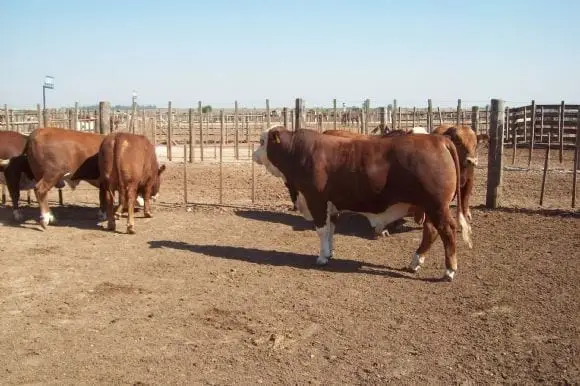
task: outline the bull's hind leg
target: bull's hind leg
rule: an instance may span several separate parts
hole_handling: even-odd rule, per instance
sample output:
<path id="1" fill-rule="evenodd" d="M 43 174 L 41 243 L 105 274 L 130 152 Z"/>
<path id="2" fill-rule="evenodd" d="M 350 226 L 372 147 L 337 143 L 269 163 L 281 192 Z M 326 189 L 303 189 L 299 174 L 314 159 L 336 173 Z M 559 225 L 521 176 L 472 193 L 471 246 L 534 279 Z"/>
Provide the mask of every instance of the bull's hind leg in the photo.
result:
<path id="1" fill-rule="evenodd" d="M 126 198 L 125 196 L 128 212 L 127 233 L 131 234 L 135 234 L 134 223 L 134 216 L 135 202 L 137 193 L 137 189 L 129 184 L 125 190 Z"/>
<path id="2" fill-rule="evenodd" d="M 424 261 L 425 255 L 431 247 L 436 240 L 438 235 L 438 231 L 430 220 L 426 218 L 423 224 L 423 234 L 421 243 L 419 247 L 413 255 L 412 260 L 409 266 L 409 270 L 412 272 L 417 272 L 420 268 Z"/>
<path id="3" fill-rule="evenodd" d="M 107 220 L 107 229 L 112 231 L 116 231 L 116 226 L 114 206 L 114 193 L 109 186 L 104 185 L 103 188 L 105 192 L 106 212 Z"/>

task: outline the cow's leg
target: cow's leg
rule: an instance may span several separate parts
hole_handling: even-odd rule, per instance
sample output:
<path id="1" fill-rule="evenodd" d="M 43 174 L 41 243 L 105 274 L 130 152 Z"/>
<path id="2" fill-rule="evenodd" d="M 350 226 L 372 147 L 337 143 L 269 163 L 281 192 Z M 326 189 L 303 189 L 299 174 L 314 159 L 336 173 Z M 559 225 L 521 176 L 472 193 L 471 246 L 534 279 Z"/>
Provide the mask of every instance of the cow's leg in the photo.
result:
<path id="1" fill-rule="evenodd" d="M 297 210 L 297 204 L 298 192 L 294 186 L 290 183 L 286 182 L 285 185 L 287 187 L 291 200 L 293 204 L 292 210 Z"/>
<path id="2" fill-rule="evenodd" d="M 412 272 L 417 272 L 420 268 L 424 261 L 425 255 L 431 247 L 437 238 L 438 234 L 437 230 L 433 224 L 429 219 L 426 219 L 423 224 L 423 234 L 422 238 L 421 243 L 416 252 L 414 252 L 412 260 L 409 266 L 409 270 Z"/>
<path id="3" fill-rule="evenodd" d="M 101 183 L 100 185 L 99 183 L 99 209 L 97 217 L 98 221 L 110 220 L 109 214 L 108 211 L 108 188 L 105 188 L 105 185 Z"/>
<path id="4" fill-rule="evenodd" d="M 433 222 L 444 244 L 446 270 L 444 276 L 445 280 L 452 281 L 457 270 L 456 245 L 456 239 L 457 225 L 451 214 L 451 212 L 448 207 L 444 207 L 440 210 L 441 214 L 440 216 L 436 216 Z"/>
<path id="5" fill-rule="evenodd" d="M 106 207 L 107 225 L 107 229 L 112 231 L 116 231 L 116 222 L 114 206 L 114 193 L 109 186 L 104 187 L 105 195 Z"/>
<path id="6" fill-rule="evenodd" d="M 470 210 L 469 203 L 474 183 L 474 166 L 470 165 L 466 172 L 467 176 L 465 184 L 461 189 L 461 198 L 463 209 L 463 213 L 469 222 L 472 220 L 472 215 Z"/>
<path id="7" fill-rule="evenodd" d="M 19 207 L 20 191 L 20 189 L 10 189 L 9 187 L 9 192 L 11 197 L 13 209 L 13 217 L 15 221 L 20 222 L 22 221 L 23 217 L 23 216 Z"/>
<path id="8" fill-rule="evenodd" d="M 125 189 L 126 193 L 126 198 L 125 196 L 127 206 L 128 214 L 127 233 L 131 234 L 135 234 L 134 223 L 134 215 L 135 203 L 137 192 L 136 187 L 132 185 L 128 185 Z"/>
<path id="9" fill-rule="evenodd" d="M 152 218 L 151 207 L 151 197 L 152 187 L 151 185 L 147 185 L 145 189 L 143 200 L 144 213 L 144 217 L 148 218 Z"/>
<path id="10" fill-rule="evenodd" d="M 55 219 L 51 212 L 48 204 L 47 195 L 49 191 L 53 184 L 51 184 L 43 177 L 36 185 L 34 189 L 37 201 L 39 205 L 40 209 L 40 222 L 43 229 L 46 229 L 49 224 L 55 222 Z"/>
<path id="11" fill-rule="evenodd" d="M 118 191 L 119 202 L 118 205 L 115 210 L 115 215 L 116 219 L 120 219 L 123 212 L 127 210 L 127 208 L 125 196 L 125 187 L 120 185 Z"/>

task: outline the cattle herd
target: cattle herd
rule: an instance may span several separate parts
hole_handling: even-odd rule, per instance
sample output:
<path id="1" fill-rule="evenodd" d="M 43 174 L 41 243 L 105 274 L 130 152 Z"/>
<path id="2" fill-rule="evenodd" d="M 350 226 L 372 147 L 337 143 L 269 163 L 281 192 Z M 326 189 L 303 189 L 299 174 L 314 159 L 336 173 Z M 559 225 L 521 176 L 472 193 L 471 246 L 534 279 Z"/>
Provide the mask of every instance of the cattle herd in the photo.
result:
<path id="1" fill-rule="evenodd" d="M 341 213 L 354 212 L 366 216 L 377 235 L 385 235 L 387 226 L 411 215 L 423 228 L 422 239 L 411 260 L 409 270 L 416 273 L 424 261 L 425 255 L 439 235 L 443 242 L 445 254 L 445 280 L 452 280 L 457 270 L 456 235 L 459 224 L 463 240 L 472 248 L 469 203 L 477 160 L 477 145 L 488 137 L 476 134 L 469 126 L 438 126 L 431 135 L 419 127 L 409 131 L 393 130 L 381 135 L 364 135 L 338 130 L 329 130 L 322 133 L 307 129 L 290 131 L 281 126 L 273 126 L 261 134 L 260 145 L 253 155 L 253 162 L 264 166 L 271 174 L 282 179 L 288 190 L 295 209 L 313 224 L 321 242 L 316 265 L 326 265 L 333 256 L 333 234 Z M 62 188 L 67 184 L 74 189 L 82 180 L 99 189 L 99 221 L 107 220 L 107 229 L 116 230 L 115 221 L 125 209 L 128 215 L 127 233 L 135 233 L 134 214 L 136 201 L 144 207 L 144 217 L 151 217 L 151 200 L 157 197 L 165 165 L 159 165 L 153 145 L 145 136 L 120 132 L 105 135 L 48 127 L 35 129 L 29 136 L 9 131 L 0 132 L 0 182 L 6 185 L 11 197 L 14 221 L 23 221 L 19 206 L 20 190 L 33 189 L 40 208 L 40 224 L 44 230 L 55 221 L 47 201 L 47 194 L 53 187 Z M 453 216 L 449 205 L 457 199 L 457 222 Z M 119 194 L 118 206 L 114 208 L 115 192 Z"/>

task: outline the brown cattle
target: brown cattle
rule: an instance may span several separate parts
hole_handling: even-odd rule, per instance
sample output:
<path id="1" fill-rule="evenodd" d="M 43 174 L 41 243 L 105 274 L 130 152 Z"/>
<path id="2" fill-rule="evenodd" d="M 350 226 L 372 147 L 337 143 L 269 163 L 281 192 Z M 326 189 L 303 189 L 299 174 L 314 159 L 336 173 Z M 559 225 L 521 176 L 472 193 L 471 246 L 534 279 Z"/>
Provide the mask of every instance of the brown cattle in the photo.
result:
<path id="1" fill-rule="evenodd" d="M 47 199 L 47 194 L 52 187 L 64 187 L 64 180 L 73 190 L 83 180 L 94 186 L 99 188 L 98 150 L 103 139 L 103 135 L 87 132 L 81 132 L 58 128 L 38 128 L 29 135 L 27 143 L 21 156 L 14 157 L 9 160 L 0 160 L 0 164 L 7 165 L 16 169 L 15 173 L 20 179 L 20 175 L 29 171 L 36 182 L 34 190 L 41 212 L 40 222 L 44 230 L 51 223 L 55 221 L 54 217 L 50 210 Z M 103 220 L 105 216 L 105 195 L 103 190 L 99 189 L 99 208 L 98 219 Z"/>
<path id="2" fill-rule="evenodd" d="M 35 182 L 26 158 L 27 157 L 21 156 L 25 148 L 28 137 L 17 132 L 11 131 L 0 131 L 0 184 L 4 184 L 8 189 L 11 198 L 13 211 L 13 217 L 16 221 L 20 221 L 22 217 L 19 207 L 20 191 L 33 189 Z"/>
<path id="3" fill-rule="evenodd" d="M 98 153 L 98 162 L 102 187 L 106 194 L 107 218 L 108 222 L 107 229 L 116 230 L 115 217 L 115 212 L 113 208 L 114 191 L 119 191 L 119 208 L 128 202 L 128 218 L 127 233 L 134 234 L 134 205 L 138 192 L 144 197 L 144 217 L 151 217 L 150 198 L 155 199 L 158 194 L 160 186 L 160 175 L 165 169 L 165 165 L 158 166 L 155 150 L 151 143 L 145 136 L 119 132 L 105 136 Z"/>
<path id="4" fill-rule="evenodd" d="M 457 269 L 456 248 L 456 232 L 457 224 L 451 214 L 449 205 L 455 195 L 461 208 L 459 161 L 456 148 L 446 136 L 410 135 L 386 137 L 346 138 L 321 134 L 311 130 L 303 129 L 291 132 L 278 126 L 262 133 L 259 148 L 253 153 L 253 160 L 274 174 L 292 182 L 300 193 L 297 206 L 305 218 L 313 220 L 320 242 L 320 252 L 317 261 L 318 266 L 327 264 L 333 253 L 333 236 L 335 224 L 331 220 L 332 214 L 347 211 L 363 214 L 379 232 L 385 225 L 405 215 L 412 204 L 423 207 L 426 213 L 421 244 L 415 253 L 409 268 L 415 273 L 424 261 L 424 255 L 435 241 L 437 234 L 441 235 L 445 250 L 445 279 L 452 280 Z M 463 240 L 471 247 L 470 228 L 462 212 L 457 210 L 458 220 L 462 227 Z"/>
<path id="5" fill-rule="evenodd" d="M 474 178 L 475 168 L 478 164 L 477 155 L 478 144 L 483 143 L 487 143 L 489 137 L 485 134 L 481 134 L 477 135 L 471 127 L 465 126 L 458 126 L 445 124 L 437 127 L 433 130 L 433 134 L 444 135 L 449 137 L 453 142 L 457 149 L 459 157 L 461 169 L 461 192 L 462 196 L 463 212 L 467 219 L 471 222 L 472 216 L 469 205 L 474 184 Z"/>

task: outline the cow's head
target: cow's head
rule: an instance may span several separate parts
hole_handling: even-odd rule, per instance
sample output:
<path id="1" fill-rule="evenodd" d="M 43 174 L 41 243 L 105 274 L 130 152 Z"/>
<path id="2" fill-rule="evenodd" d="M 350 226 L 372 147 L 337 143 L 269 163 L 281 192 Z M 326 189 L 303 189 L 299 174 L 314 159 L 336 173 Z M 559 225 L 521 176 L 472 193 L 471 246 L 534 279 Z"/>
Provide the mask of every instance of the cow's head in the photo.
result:
<path id="1" fill-rule="evenodd" d="M 271 174 L 284 180 L 285 182 L 285 178 L 282 172 L 275 166 L 272 163 L 267 154 L 275 153 L 278 148 L 280 148 L 280 130 L 284 130 L 283 126 L 275 126 L 262 132 L 260 136 L 260 145 L 254 152 L 252 157 L 254 162 L 265 167 Z"/>
<path id="2" fill-rule="evenodd" d="M 161 181 L 161 174 L 165 171 L 166 167 L 165 163 L 158 168 L 154 184 L 153 185 L 151 195 L 151 199 L 154 201 L 158 199 L 159 197 L 159 193 Z"/>
<path id="3" fill-rule="evenodd" d="M 455 145 L 457 150 L 459 159 L 464 161 L 463 167 L 476 166 L 478 165 L 477 152 L 478 138 L 475 133 L 471 128 L 463 127 L 458 128 L 454 127 L 450 127 L 442 134 L 449 137 Z"/>

